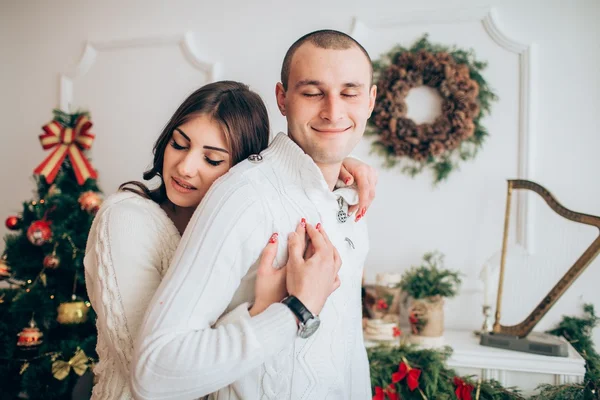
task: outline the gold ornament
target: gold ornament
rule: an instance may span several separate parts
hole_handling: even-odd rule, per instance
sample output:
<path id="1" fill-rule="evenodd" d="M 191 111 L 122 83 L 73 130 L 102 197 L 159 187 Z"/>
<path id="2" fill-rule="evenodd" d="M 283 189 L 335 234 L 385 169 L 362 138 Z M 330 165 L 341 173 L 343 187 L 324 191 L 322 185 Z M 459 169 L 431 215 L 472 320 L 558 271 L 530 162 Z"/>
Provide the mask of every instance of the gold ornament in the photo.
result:
<path id="1" fill-rule="evenodd" d="M 43 343 L 43 334 L 37 327 L 34 319 L 32 318 L 29 323 L 29 327 L 25 327 L 18 335 L 17 346 L 21 348 L 28 349 L 35 348 Z"/>
<path id="2" fill-rule="evenodd" d="M 95 214 L 98 210 L 102 201 L 100 197 L 97 192 L 91 191 L 86 191 L 80 195 L 78 201 L 82 209 L 90 213 Z"/>
<path id="3" fill-rule="evenodd" d="M 29 366 L 29 364 L 30 363 L 26 362 L 21 366 L 20 373 L 20 375 L 23 375 Z"/>
<path id="4" fill-rule="evenodd" d="M 86 322 L 89 310 L 84 301 L 75 301 L 75 298 L 74 301 L 62 303 L 58 306 L 58 310 L 57 321 L 61 324 L 69 325 L 72 324 L 80 324 Z"/>
<path id="5" fill-rule="evenodd" d="M 71 368 L 77 375 L 82 376 L 88 368 L 87 361 L 88 363 L 88 358 L 82 350 L 78 349 L 73 357 L 69 361 L 57 360 L 53 362 L 52 367 L 52 373 L 55 378 L 59 380 L 63 380 L 69 375 Z"/>
<path id="6" fill-rule="evenodd" d="M 61 190 L 58 188 L 56 184 L 52 184 L 54 185 L 51 185 L 48 191 L 48 196 L 56 196 L 62 194 Z"/>

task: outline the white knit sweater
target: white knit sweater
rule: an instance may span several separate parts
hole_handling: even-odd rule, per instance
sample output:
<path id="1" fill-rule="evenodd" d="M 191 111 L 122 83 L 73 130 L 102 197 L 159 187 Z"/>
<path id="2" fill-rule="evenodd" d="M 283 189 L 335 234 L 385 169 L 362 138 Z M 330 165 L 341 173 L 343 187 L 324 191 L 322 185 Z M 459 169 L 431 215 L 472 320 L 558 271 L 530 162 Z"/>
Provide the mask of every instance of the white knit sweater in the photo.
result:
<path id="1" fill-rule="evenodd" d="M 152 201 L 130 192 L 120 192 L 107 198 L 95 218 L 89 234 L 84 261 L 87 292 L 97 316 L 98 339 L 97 344 L 99 362 L 94 369 L 97 382 L 93 389 L 93 400 L 133 399 L 129 386 L 130 364 L 133 351 L 133 341 L 137 335 L 148 305 L 169 266 L 172 256 L 180 240 L 180 236 L 175 226 L 162 209 Z"/>
<path id="2" fill-rule="evenodd" d="M 351 204 L 356 202 L 356 192 L 349 189 L 330 191 L 318 167 L 287 135 L 280 133 L 263 153 L 260 162 L 243 161 L 214 184 L 194 214 L 173 257 L 172 263 L 149 306 L 132 362 L 131 388 L 138 399 L 190 399 L 213 393 L 210 398 L 221 400 L 246 399 L 338 399 L 371 399 L 368 359 L 363 342 L 361 323 L 361 281 L 364 261 L 369 248 L 365 220 L 356 223 L 350 218 L 344 224 L 337 221 L 339 194 Z M 329 297 L 320 315 L 322 322 L 317 332 L 308 339 L 297 339 L 295 317 L 285 305 L 275 304 L 257 316 L 250 318 L 245 302 L 252 302 L 257 260 L 273 231 L 280 233 L 277 263 L 281 267 L 287 258 L 287 233 L 293 231 L 303 216 L 312 224 L 321 222 L 341 256 L 343 264 L 340 271 L 341 287 Z M 215 328 L 210 328 L 225 311 L 233 311 Z"/>

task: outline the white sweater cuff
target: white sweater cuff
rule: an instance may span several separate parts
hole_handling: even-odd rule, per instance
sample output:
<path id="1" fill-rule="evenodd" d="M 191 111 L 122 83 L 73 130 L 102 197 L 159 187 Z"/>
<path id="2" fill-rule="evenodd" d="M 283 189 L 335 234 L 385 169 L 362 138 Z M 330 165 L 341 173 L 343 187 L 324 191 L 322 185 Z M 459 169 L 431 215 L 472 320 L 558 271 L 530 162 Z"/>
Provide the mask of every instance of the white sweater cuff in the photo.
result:
<path id="1" fill-rule="evenodd" d="M 213 325 L 216 327 L 223 325 L 229 324 L 244 318 L 250 318 L 249 307 L 250 303 L 244 302 L 229 312 L 220 317 L 218 321 Z"/>

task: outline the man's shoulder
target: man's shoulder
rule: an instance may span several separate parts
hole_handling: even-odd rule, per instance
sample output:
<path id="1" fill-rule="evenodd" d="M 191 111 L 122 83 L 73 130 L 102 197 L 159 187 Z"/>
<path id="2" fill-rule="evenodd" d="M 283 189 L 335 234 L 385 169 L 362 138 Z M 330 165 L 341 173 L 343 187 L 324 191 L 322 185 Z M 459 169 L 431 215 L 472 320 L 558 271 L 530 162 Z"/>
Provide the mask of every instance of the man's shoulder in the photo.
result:
<path id="1" fill-rule="evenodd" d="M 269 189 L 265 187 L 265 183 L 270 187 L 269 181 L 264 179 L 268 174 L 264 172 L 272 168 L 266 163 L 256 163 L 246 159 L 233 166 L 229 171 L 214 182 L 207 193 L 202 203 L 220 204 L 222 206 L 226 206 L 226 204 L 244 204 L 261 202 L 264 197 L 269 195 Z"/>
<path id="2" fill-rule="evenodd" d="M 229 182 L 229 183 L 255 185 L 267 183 L 270 181 L 265 179 L 266 176 L 281 175 L 276 167 L 277 161 L 275 157 L 267 157 L 262 154 L 253 154 L 244 160 L 233 166 L 223 178 Z"/>

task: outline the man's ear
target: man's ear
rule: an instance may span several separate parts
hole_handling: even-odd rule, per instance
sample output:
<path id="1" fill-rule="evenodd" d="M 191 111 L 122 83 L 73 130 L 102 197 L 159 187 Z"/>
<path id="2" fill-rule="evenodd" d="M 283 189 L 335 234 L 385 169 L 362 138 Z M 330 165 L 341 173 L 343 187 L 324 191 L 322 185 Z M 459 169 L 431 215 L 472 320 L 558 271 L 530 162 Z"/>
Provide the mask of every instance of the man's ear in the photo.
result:
<path id="1" fill-rule="evenodd" d="M 369 93 L 369 117 L 370 117 L 374 108 L 376 96 L 377 94 L 377 87 L 376 85 L 372 85 L 372 86 Z"/>
<path id="2" fill-rule="evenodd" d="M 278 108 L 283 116 L 286 116 L 286 108 L 285 104 L 286 96 L 286 92 L 281 82 L 280 82 L 276 84 L 275 92 Z"/>

